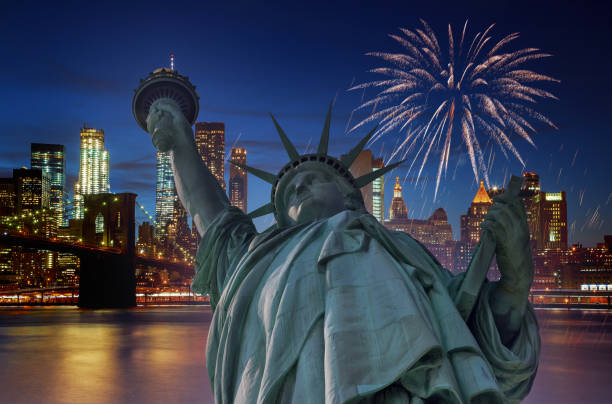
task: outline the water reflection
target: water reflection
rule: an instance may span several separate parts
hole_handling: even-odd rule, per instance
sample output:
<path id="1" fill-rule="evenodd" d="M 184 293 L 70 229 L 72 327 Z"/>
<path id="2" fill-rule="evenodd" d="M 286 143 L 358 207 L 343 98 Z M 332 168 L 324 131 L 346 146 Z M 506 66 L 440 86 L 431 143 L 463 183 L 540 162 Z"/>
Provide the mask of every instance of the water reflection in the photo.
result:
<path id="1" fill-rule="evenodd" d="M 122 310 L 84 311 L 73 308 L 0 308 L 0 402 L 17 404 L 34 403 L 201 403 L 213 403 L 205 364 L 205 342 L 211 317 L 210 309 L 199 306 Z M 601 403 L 612 402 L 608 393 L 612 355 L 612 325 L 607 311 L 539 310 L 537 314 L 540 322 L 543 347 L 540 369 L 531 393 L 525 402 L 530 404 L 553 403 Z"/>

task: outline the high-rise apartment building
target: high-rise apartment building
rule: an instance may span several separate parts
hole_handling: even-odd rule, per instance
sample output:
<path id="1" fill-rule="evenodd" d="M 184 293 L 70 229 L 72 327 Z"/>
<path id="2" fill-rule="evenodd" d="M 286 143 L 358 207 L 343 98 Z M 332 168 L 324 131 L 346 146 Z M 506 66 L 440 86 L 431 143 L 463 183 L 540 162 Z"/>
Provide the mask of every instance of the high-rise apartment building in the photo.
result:
<path id="1" fill-rule="evenodd" d="M 31 169 L 40 169 L 50 177 L 50 208 L 56 212 L 57 226 L 67 226 L 68 218 L 64 216 L 64 198 L 66 163 L 65 158 L 65 150 L 63 145 L 53 144 L 31 143 Z"/>
<path id="2" fill-rule="evenodd" d="M 567 204 L 565 191 L 560 192 L 540 192 L 539 210 L 540 222 L 540 233 L 538 241 L 538 249 L 568 249 L 567 228 Z"/>
<path id="3" fill-rule="evenodd" d="M 170 153 L 160 152 L 158 150 L 156 162 L 156 201 L 155 210 L 156 234 L 158 238 L 165 234 L 168 226 L 171 222 L 173 218 L 175 189 L 174 179 L 172 170 Z"/>
<path id="4" fill-rule="evenodd" d="M 248 183 L 246 170 L 243 169 L 234 165 L 230 165 L 229 190 L 229 197 L 231 205 L 240 208 L 243 212 L 247 213 L 247 199 Z M 246 158 L 247 156 L 247 151 L 243 148 L 231 148 L 231 161 L 245 165 L 247 164 Z"/>
<path id="5" fill-rule="evenodd" d="M 196 122 L 195 127 L 195 138 L 196 146 L 201 157 L 207 167 L 217 179 L 224 191 L 226 190 L 224 175 L 225 141 L 225 124 L 221 122 Z"/>
<path id="6" fill-rule="evenodd" d="M 74 197 L 75 219 L 83 219 L 84 215 L 84 195 L 90 195 L 110 192 L 109 161 L 109 153 L 104 147 L 104 131 L 88 127 L 84 125 L 80 133 L 80 156 L 79 177 L 74 186 Z"/>

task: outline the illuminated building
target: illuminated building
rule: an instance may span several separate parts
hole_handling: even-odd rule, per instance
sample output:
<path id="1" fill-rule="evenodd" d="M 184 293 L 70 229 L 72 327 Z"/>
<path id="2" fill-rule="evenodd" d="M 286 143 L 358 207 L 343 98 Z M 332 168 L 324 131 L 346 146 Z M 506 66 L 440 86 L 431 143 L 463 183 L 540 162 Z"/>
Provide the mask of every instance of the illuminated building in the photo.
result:
<path id="1" fill-rule="evenodd" d="M 58 226 L 66 226 L 68 217 L 64 218 L 64 199 L 65 177 L 66 166 L 64 145 L 53 144 L 31 143 L 31 169 L 40 169 L 47 173 L 50 178 L 50 208 L 56 211 L 57 222 Z"/>
<path id="2" fill-rule="evenodd" d="M 225 141 L 225 124 L 221 122 L 196 122 L 195 127 L 195 141 L 198 152 L 206 166 L 217 179 L 224 192 L 226 188 L 224 177 Z"/>
<path id="3" fill-rule="evenodd" d="M 384 216 L 385 212 L 384 201 L 384 175 L 375 179 L 372 183 L 372 214 L 380 223 L 384 223 Z M 376 171 L 380 169 L 384 166 L 382 158 L 378 158 L 373 160 L 372 165 L 372 170 Z"/>
<path id="4" fill-rule="evenodd" d="M 29 169 L 25 168 L 13 169 L 13 180 L 15 184 L 16 202 L 16 209 L 18 213 L 28 213 L 45 208 L 49 208 L 50 196 L 50 178 L 47 173 L 40 169 Z"/>
<path id="5" fill-rule="evenodd" d="M 492 201 L 484 187 L 483 181 L 481 181 L 480 186 L 466 214 L 461 216 L 461 240 L 469 249 L 473 249 L 480 239 L 480 225 L 483 221 L 489 209 L 493 202 Z"/>
<path id="6" fill-rule="evenodd" d="M 80 133 L 80 156 L 79 177 L 74 186 L 74 196 L 75 218 L 81 220 L 84 216 L 84 196 L 110 192 L 109 171 L 109 156 L 108 152 L 104 147 L 104 131 L 92 128 L 89 128 L 84 125 Z"/>
<path id="7" fill-rule="evenodd" d="M 455 268 L 462 270 L 467 269 L 469 262 L 477 244 L 480 239 L 481 230 L 480 226 L 493 202 L 488 193 L 484 187 L 483 181 L 480 181 L 480 186 L 466 214 L 461 216 L 460 224 L 461 228 L 461 241 L 455 252 Z M 489 271 L 488 278 L 491 280 L 499 279 L 499 273 L 496 266 L 492 266 L 493 271 Z"/>
<path id="8" fill-rule="evenodd" d="M 567 204 L 565 191 L 553 193 L 549 192 L 539 192 L 539 205 L 540 233 L 537 242 L 538 249 L 567 249 L 568 245 L 567 236 Z"/>
<path id="9" fill-rule="evenodd" d="M 540 193 L 539 175 L 532 172 L 523 172 L 524 182 L 520 192 L 520 196 L 523 202 L 527 218 L 529 228 L 530 238 L 534 247 L 537 247 L 539 236 L 540 238 L 540 219 L 539 215 Z"/>
<path id="10" fill-rule="evenodd" d="M 399 182 L 399 177 L 396 177 L 396 183 L 394 189 L 393 197 L 389 212 L 389 218 L 391 221 L 395 219 L 407 218 L 407 208 L 403 199 L 402 194 L 402 188 Z"/>
<path id="11" fill-rule="evenodd" d="M 229 194 L 230 204 L 239 208 L 244 212 L 247 213 L 247 196 L 248 186 L 246 170 L 243 169 L 234 165 L 230 165 L 229 188 Z M 243 148 L 231 148 L 231 161 L 245 165 L 247 164 L 246 157 L 248 152 Z"/>
<path id="12" fill-rule="evenodd" d="M 144 222 L 138 226 L 138 239 L 136 245 L 137 253 L 149 256 L 155 255 L 155 241 L 154 234 L 155 236 L 154 226 L 148 222 Z"/>
<path id="13" fill-rule="evenodd" d="M 13 178 L 0 178 L 0 217 L 13 215 L 15 213 L 16 205 L 16 195 L 15 186 Z"/>
<path id="14" fill-rule="evenodd" d="M 167 227 L 171 222 L 173 217 L 175 188 L 174 179 L 171 164 L 170 152 L 166 153 L 158 151 L 156 165 L 156 192 L 155 219 L 157 224 L 156 231 L 157 237 L 159 238 L 166 233 Z"/>
<path id="15" fill-rule="evenodd" d="M 437 208 L 428 219 L 424 220 L 407 218 L 407 209 L 402 196 L 402 188 L 399 182 L 399 177 L 396 177 L 396 183 L 394 189 L 394 195 L 390 209 L 390 219 L 384 221 L 384 226 L 391 230 L 405 232 L 424 245 L 438 260 L 442 266 L 449 269 L 453 267 L 454 260 L 453 260 L 456 243 L 453 239 L 451 226 L 448 222 L 447 215 L 443 208 Z"/>

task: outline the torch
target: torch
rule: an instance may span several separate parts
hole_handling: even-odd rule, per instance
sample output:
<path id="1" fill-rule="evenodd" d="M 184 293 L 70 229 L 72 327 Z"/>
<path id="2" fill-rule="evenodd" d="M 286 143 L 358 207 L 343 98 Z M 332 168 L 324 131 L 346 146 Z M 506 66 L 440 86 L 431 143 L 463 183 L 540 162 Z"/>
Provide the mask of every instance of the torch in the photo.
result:
<path id="1" fill-rule="evenodd" d="M 160 68 L 153 71 L 145 78 L 140 80 L 140 83 L 135 92 L 132 103 L 132 109 L 135 120 L 143 130 L 147 131 L 147 126 L 146 121 L 151 105 L 156 101 L 160 99 L 170 99 L 177 103 L 188 122 L 192 125 L 195 123 L 199 110 L 199 97 L 195 90 L 195 86 L 192 85 L 186 76 L 181 75 L 173 69 L 173 63 L 171 68 Z"/>

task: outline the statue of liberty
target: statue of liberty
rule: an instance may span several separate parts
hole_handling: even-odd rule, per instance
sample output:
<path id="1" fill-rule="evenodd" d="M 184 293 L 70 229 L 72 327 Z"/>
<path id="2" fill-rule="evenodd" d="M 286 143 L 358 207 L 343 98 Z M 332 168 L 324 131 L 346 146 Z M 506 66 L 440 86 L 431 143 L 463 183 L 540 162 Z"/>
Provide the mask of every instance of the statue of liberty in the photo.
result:
<path id="1" fill-rule="evenodd" d="M 465 311 L 456 301 L 467 274 L 452 275 L 418 242 L 405 233 L 389 231 L 365 210 L 360 188 L 399 164 L 397 163 L 355 179 L 348 169 L 373 132 L 340 160 L 327 155 L 331 107 L 327 117 L 316 154 L 300 155 L 273 117 L 274 124 L 290 159 L 277 175 L 243 165 L 246 170 L 271 184 L 271 202 L 248 215 L 231 205 L 214 176 L 207 170 L 196 150 L 192 129 L 175 101 L 160 98 L 149 109 L 147 128 L 158 151 L 170 152 L 177 191 L 186 210 L 190 213 L 202 238 L 197 254 L 193 290 L 209 296 L 214 311 L 206 348 L 206 363 L 216 403 L 495 403 L 519 402 L 528 394 L 536 374 L 540 348 L 537 320 L 527 298 L 534 275 L 527 224 L 520 198 L 508 191 L 496 197 L 482 226 L 494 240 L 495 256 L 502 276 L 499 282 L 485 282 L 475 295 L 472 309 Z M 273 212 L 276 224 L 260 234 L 251 218 Z M 475 253 L 472 265 L 482 259 Z"/>

